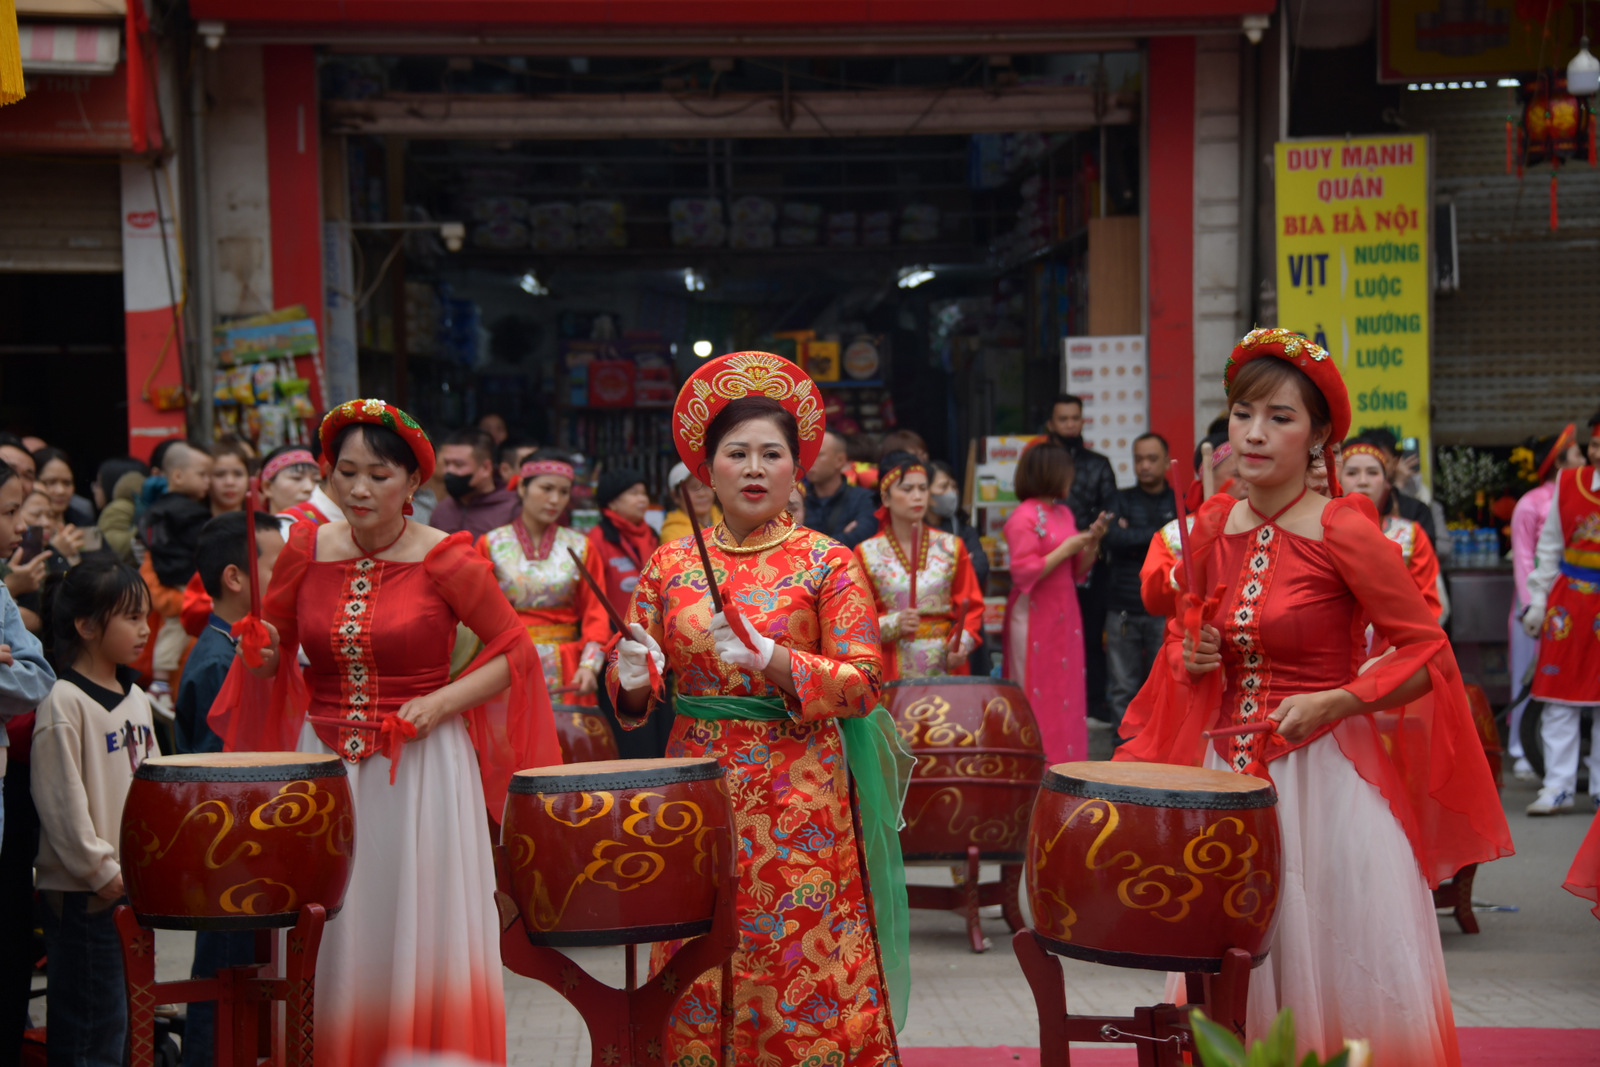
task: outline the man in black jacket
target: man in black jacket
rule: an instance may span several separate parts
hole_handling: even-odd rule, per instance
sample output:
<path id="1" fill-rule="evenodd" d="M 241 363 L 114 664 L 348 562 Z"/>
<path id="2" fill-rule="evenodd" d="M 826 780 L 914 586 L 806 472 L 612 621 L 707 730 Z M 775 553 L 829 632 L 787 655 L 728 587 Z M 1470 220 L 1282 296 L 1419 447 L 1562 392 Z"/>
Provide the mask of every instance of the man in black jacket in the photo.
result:
<path id="1" fill-rule="evenodd" d="M 1118 517 L 1108 530 L 1103 546 L 1109 558 L 1110 584 L 1106 638 L 1108 676 L 1107 695 L 1112 724 L 1118 727 L 1128 705 L 1148 677 L 1161 649 L 1166 618 L 1148 614 L 1141 599 L 1140 574 L 1150 544 L 1162 527 L 1176 518 L 1176 501 L 1167 482 L 1168 452 L 1166 440 L 1156 433 L 1148 433 L 1134 440 L 1133 452 L 1136 486 L 1118 492 L 1114 507 Z"/>
<path id="2" fill-rule="evenodd" d="M 1049 436 L 1068 450 L 1075 462 L 1075 479 L 1067 503 L 1073 514 L 1079 531 L 1086 531 L 1102 511 L 1114 511 L 1117 489 L 1114 471 L 1107 457 L 1087 448 L 1083 439 L 1083 400 L 1076 395 L 1063 393 L 1054 398 L 1046 428 Z M 1090 716 L 1107 720 L 1106 701 L 1107 676 L 1104 639 L 1110 576 L 1105 562 L 1102 558 L 1093 568 L 1089 583 L 1078 590 L 1085 642 L 1087 700 Z"/>

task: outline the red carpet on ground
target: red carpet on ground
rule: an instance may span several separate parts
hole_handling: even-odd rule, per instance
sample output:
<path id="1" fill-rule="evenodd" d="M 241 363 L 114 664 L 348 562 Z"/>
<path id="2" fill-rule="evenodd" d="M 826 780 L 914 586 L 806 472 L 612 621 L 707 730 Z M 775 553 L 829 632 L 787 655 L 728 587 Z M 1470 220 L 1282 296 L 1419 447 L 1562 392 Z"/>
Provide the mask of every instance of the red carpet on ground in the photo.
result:
<path id="1" fill-rule="evenodd" d="M 1463 1067 L 1508 1067 L 1515 1064 L 1537 1064 L 1541 1067 L 1600 1067 L 1600 1029 L 1498 1028 L 1462 1028 L 1458 1030 Z M 904 1067 L 1038 1067 L 1039 1057 L 1037 1047 L 1000 1047 L 984 1048 L 901 1047 Z M 1072 1067 L 1132 1067 L 1136 1062 L 1134 1049 L 1126 1046 L 1073 1045 Z"/>

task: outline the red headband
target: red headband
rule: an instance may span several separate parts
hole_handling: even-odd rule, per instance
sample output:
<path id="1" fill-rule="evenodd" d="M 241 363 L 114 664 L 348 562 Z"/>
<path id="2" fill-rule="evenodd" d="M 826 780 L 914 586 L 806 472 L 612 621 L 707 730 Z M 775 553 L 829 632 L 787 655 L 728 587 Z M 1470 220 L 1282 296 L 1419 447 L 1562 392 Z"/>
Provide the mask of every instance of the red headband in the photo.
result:
<path id="1" fill-rule="evenodd" d="M 295 449 L 279 455 L 267 461 L 261 472 L 261 484 L 272 481 L 278 474 L 290 467 L 304 465 L 316 467 L 318 462 L 308 449 Z"/>
<path id="2" fill-rule="evenodd" d="M 1548 454 L 1537 470 L 1535 483 L 1543 483 L 1549 471 L 1562 453 L 1576 441 L 1575 423 L 1569 423 L 1558 435 Z"/>
<path id="3" fill-rule="evenodd" d="M 332 442 L 341 430 L 354 423 L 369 423 L 383 426 L 399 434 L 410 448 L 417 461 L 421 482 L 425 483 L 432 477 L 435 466 L 435 453 L 429 439 L 418 423 L 399 408 L 380 399 L 359 399 L 346 402 L 331 410 L 322 421 L 319 436 L 325 461 L 331 463 L 338 458 L 332 455 Z"/>
<path id="4" fill-rule="evenodd" d="M 1382 449 L 1372 443 L 1364 441 L 1356 441 L 1345 445 L 1341 450 L 1340 459 L 1341 465 L 1345 460 L 1358 455 L 1368 455 L 1377 459 L 1381 465 L 1387 467 L 1388 459 Z"/>
<path id="5" fill-rule="evenodd" d="M 1223 441 L 1213 451 L 1211 458 L 1211 465 L 1213 470 L 1220 466 L 1226 459 L 1232 455 L 1231 442 Z"/>
<path id="6" fill-rule="evenodd" d="M 551 460 L 531 460 L 524 463 L 519 470 L 519 481 L 546 475 L 563 477 L 569 480 L 575 480 L 575 471 L 573 466 L 567 463 Z"/>

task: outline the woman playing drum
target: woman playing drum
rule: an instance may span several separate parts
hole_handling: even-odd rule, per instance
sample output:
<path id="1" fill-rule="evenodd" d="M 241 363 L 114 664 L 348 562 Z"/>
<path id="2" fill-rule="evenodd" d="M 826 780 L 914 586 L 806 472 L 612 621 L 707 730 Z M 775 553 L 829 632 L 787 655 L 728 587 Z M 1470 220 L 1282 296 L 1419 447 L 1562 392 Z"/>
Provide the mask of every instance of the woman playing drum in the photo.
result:
<path id="1" fill-rule="evenodd" d="M 407 414 L 379 400 L 357 400 L 334 408 L 320 426 L 323 453 L 333 464 L 330 481 L 349 521 L 296 525 L 278 559 L 262 606 L 268 639 L 259 673 L 272 674 L 270 704 L 253 703 L 237 662 L 209 718 L 230 751 L 292 749 L 338 753 L 346 762 L 356 813 L 357 844 L 346 909 L 325 933 L 317 969 L 316 1064 L 332 1067 L 376 1067 L 394 1050 L 446 1050 L 491 1063 L 505 1062 L 505 1022 L 493 861 L 483 802 L 497 819 L 514 769 L 562 762 L 536 651 L 468 534 L 449 535 L 407 520 L 409 497 L 431 475 L 435 454 L 426 436 Z M 454 681 L 450 681 L 450 651 L 459 621 L 484 641 L 484 652 Z M 296 646 L 309 658 L 305 685 L 297 685 Z"/>
<path id="2" fill-rule="evenodd" d="M 979 643 L 983 612 L 983 596 L 964 542 L 956 536 L 928 526 L 924 521 L 929 502 L 929 475 L 926 466 L 908 451 L 888 454 L 880 465 L 878 490 L 883 503 L 877 513 L 879 531 L 854 549 L 871 583 L 883 646 L 884 681 L 951 674 L 969 674 L 967 658 Z"/>
<path id="3" fill-rule="evenodd" d="M 547 688 L 576 687 L 568 703 L 593 704 L 603 660 L 602 648 L 612 633 L 604 605 L 578 573 L 581 566 L 604 588 L 604 565 L 587 536 L 557 524 L 570 499 L 575 470 L 566 454 L 541 449 L 521 464 L 517 491 L 523 503 L 522 513 L 513 523 L 492 530 L 477 541 L 478 552 L 491 562 L 498 585 L 517 612 L 538 652 Z"/>
<path id="4" fill-rule="evenodd" d="M 1220 493 L 1201 506 L 1177 581 L 1191 604 L 1215 591 L 1197 647 L 1185 635 L 1180 679 L 1152 678 L 1128 709 L 1117 759 L 1204 765 L 1272 778 L 1277 788 L 1285 860 L 1277 929 L 1268 960 L 1251 974 L 1247 1030 L 1261 1038 L 1280 1007 L 1293 1008 L 1300 1045 L 1330 1056 L 1349 1038 L 1368 1038 L 1375 1062 L 1419 1065 L 1460 1063 L 1430 886 L 1467 864 L 1510 854 L 1510 838 L 1448 641 L 1362 496 L 1329 499 L 1307 490 L 1309 470 L 1348 431 L 1351 406 L 1336 364 L 1320 346 L 1286 330 L 1262 329 L 1245 336 L 1229 360 L 1230 442 L 1249 490 L 1244 501 Z M 1364 665 L 1367 623 L 1392 646 L 1389 653 Z M 1208 744 L 1201 732 L 1226 726 L 1261 730 L 1220 736 Z"/>
<path id="5" fill-rule="evenodd" d="M 736 353 L 706 363 L 685 383 L 674 412 L 674 428 L 682 461 L 717 491 L 725 517 L 704 536 L 710 576 L 692 536 L 662 546 L 644 567 L 627 616 L 632 639 L 622 639 L 609 680 L 623 724 L 641 721 L 659 699 L 659 675 L 670 664 L 678 678 L 677 716 L 667 755 L 716 758 L 724 767 L 740 840 L 737 911 L 745 942 L 733 958 L 736 1062 L 765 1067 L 806 1063 L 895 1064 L 899 1055 L 889 1009 L 904 1005 L 905 893 L 902 873 L 878 859 L 898 861 L 896 764 L 887 742 L 894 728 L 878 705 L 880 673 L 876 613 L 852 553 L 825 535 L 796 527 L 786 510 L 791 488 L 818 452 L 824 428 L 822 400 L 816 386 L 789 361 L 766 353 Z M 722 1062 L 717 1042 L 720 983 L 702 979 L 677 1007 L 667 1060 L 680 1065 Z"/>

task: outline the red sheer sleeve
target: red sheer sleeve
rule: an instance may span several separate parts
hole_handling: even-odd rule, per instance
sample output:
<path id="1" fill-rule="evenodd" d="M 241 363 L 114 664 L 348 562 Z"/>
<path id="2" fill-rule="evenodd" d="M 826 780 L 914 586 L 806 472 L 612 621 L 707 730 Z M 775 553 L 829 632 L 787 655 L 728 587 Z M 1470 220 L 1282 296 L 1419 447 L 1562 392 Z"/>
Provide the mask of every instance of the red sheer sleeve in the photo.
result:
<path id="1" fill-rule="evenodd" d="M 1431 541 L 1419 525 L 1412 522 L 1412 552 L 1409 567 L 1419 591 L 1436 621 L 1442 615 L 1443 607 L 1439 592 L 1440 564 Z"/>
<path id="2" fill-rule="evenodd" d="M 550 702 L 538 655 L 521 622 L 498 586 L 491 564 L 475 550 L 469 533 L 459 531 L 438 544 L 425 559 L 427 574 L 462 624 L 479 637 L 485 647 L 459 676 L 463 677 L 504 654 L 512 675 L 509 687 L 484 703 L 463 713 L 477 752 L 486 802 L 491 817 L 498 822 L 512 774 L 519 769 L 562 763 Z"/>
<path id="3" fill-rule="evenodd" d="M 298 663 L 298 600 L 301 584 L 311 560 L 316 528 L 302 523 L 293 527 L 287 542 L 274 564 L 272 580 L 263 596 L 262 615 L 279 633 L 278 669 L 271 678 L 258 678 L 236 657 L 208 715 L 208 725 L 223 740 L 225 751 L 295 751 L 309 698 Z"/>
<path id="4" fill-rule="evenodd" d="M 1343 687 L 1368 704 L 1381 701 L 1420 670 L 1427 670 L 1432 691 L 1402 708 L 1348 717 L 1333 727 L 1333 736 L 1364 779 L 1381 791 L 1409 838 L 1428 884 L 1436 885 L 1469 863 L 1489 861 L 1513 853 L 1511 836 L 1493 783 L 1452 649 L 1401 560 L 1367 516 L 1343 499 L 1332 502 L 1324 515 L 1324 539 L 1335 566 L 1363 608 L 1366 617 L 1394 650 Z"/>
<path id="5" fill-rule="evenodd" d="M 1595 818 L 1591 822 L 1585 837 L 1563 884 L 1564 889 L 1597 904 L 1591 911 L 1600 919 L 1600 818 Z"/>
<path id="6" fill-rule="evenodd" d="M 1127 708 L 1118 732 L 1129 741 L 1116 749 L 1113 759 L 1186 765 L 1201 765 L 1205 754 L 1204 732 L 1214 721 L 1221 703 L 1223 673 L 1220 669 L 1198 677 L 1190 675 L 1182 663 L 1182 625 L 1177 613 L 1175 593 L 1172 612 L 1169 616 L 1162 648 L 1146 683 Z M 1201 578 L 1199 586 L 1207 597 L 1222 580 L 1210 565 L 1216 542 L 1236 501 L 1228 494 L 1219 493 L 1206 500 L 1195 514 L 1189 542 L 1194 561 L 1178 560 L 1176 578 L 1180 586 L 1187 588 L 1186 566 L 1197 565 Z"/>
<path id="7" fill-rule="evenodd" d="M 1171 585 L 1171 572 L 1177 561 L 1162 530 L 1158 530 L 1152 539 L 1140 572 L 1141 598 L 1146 609 L 1151 615 L 1171 617 L 1177 614 L 1177 594 Z"/>
<path id="8" fill-rule="evenodd" d="M 984 598 L 965 544 L 957 538 L 955 566 L 952 582 L 951 601 L 954 622 L 956 629 L 970 634 L 981 642 L 984 610 Z"/>

